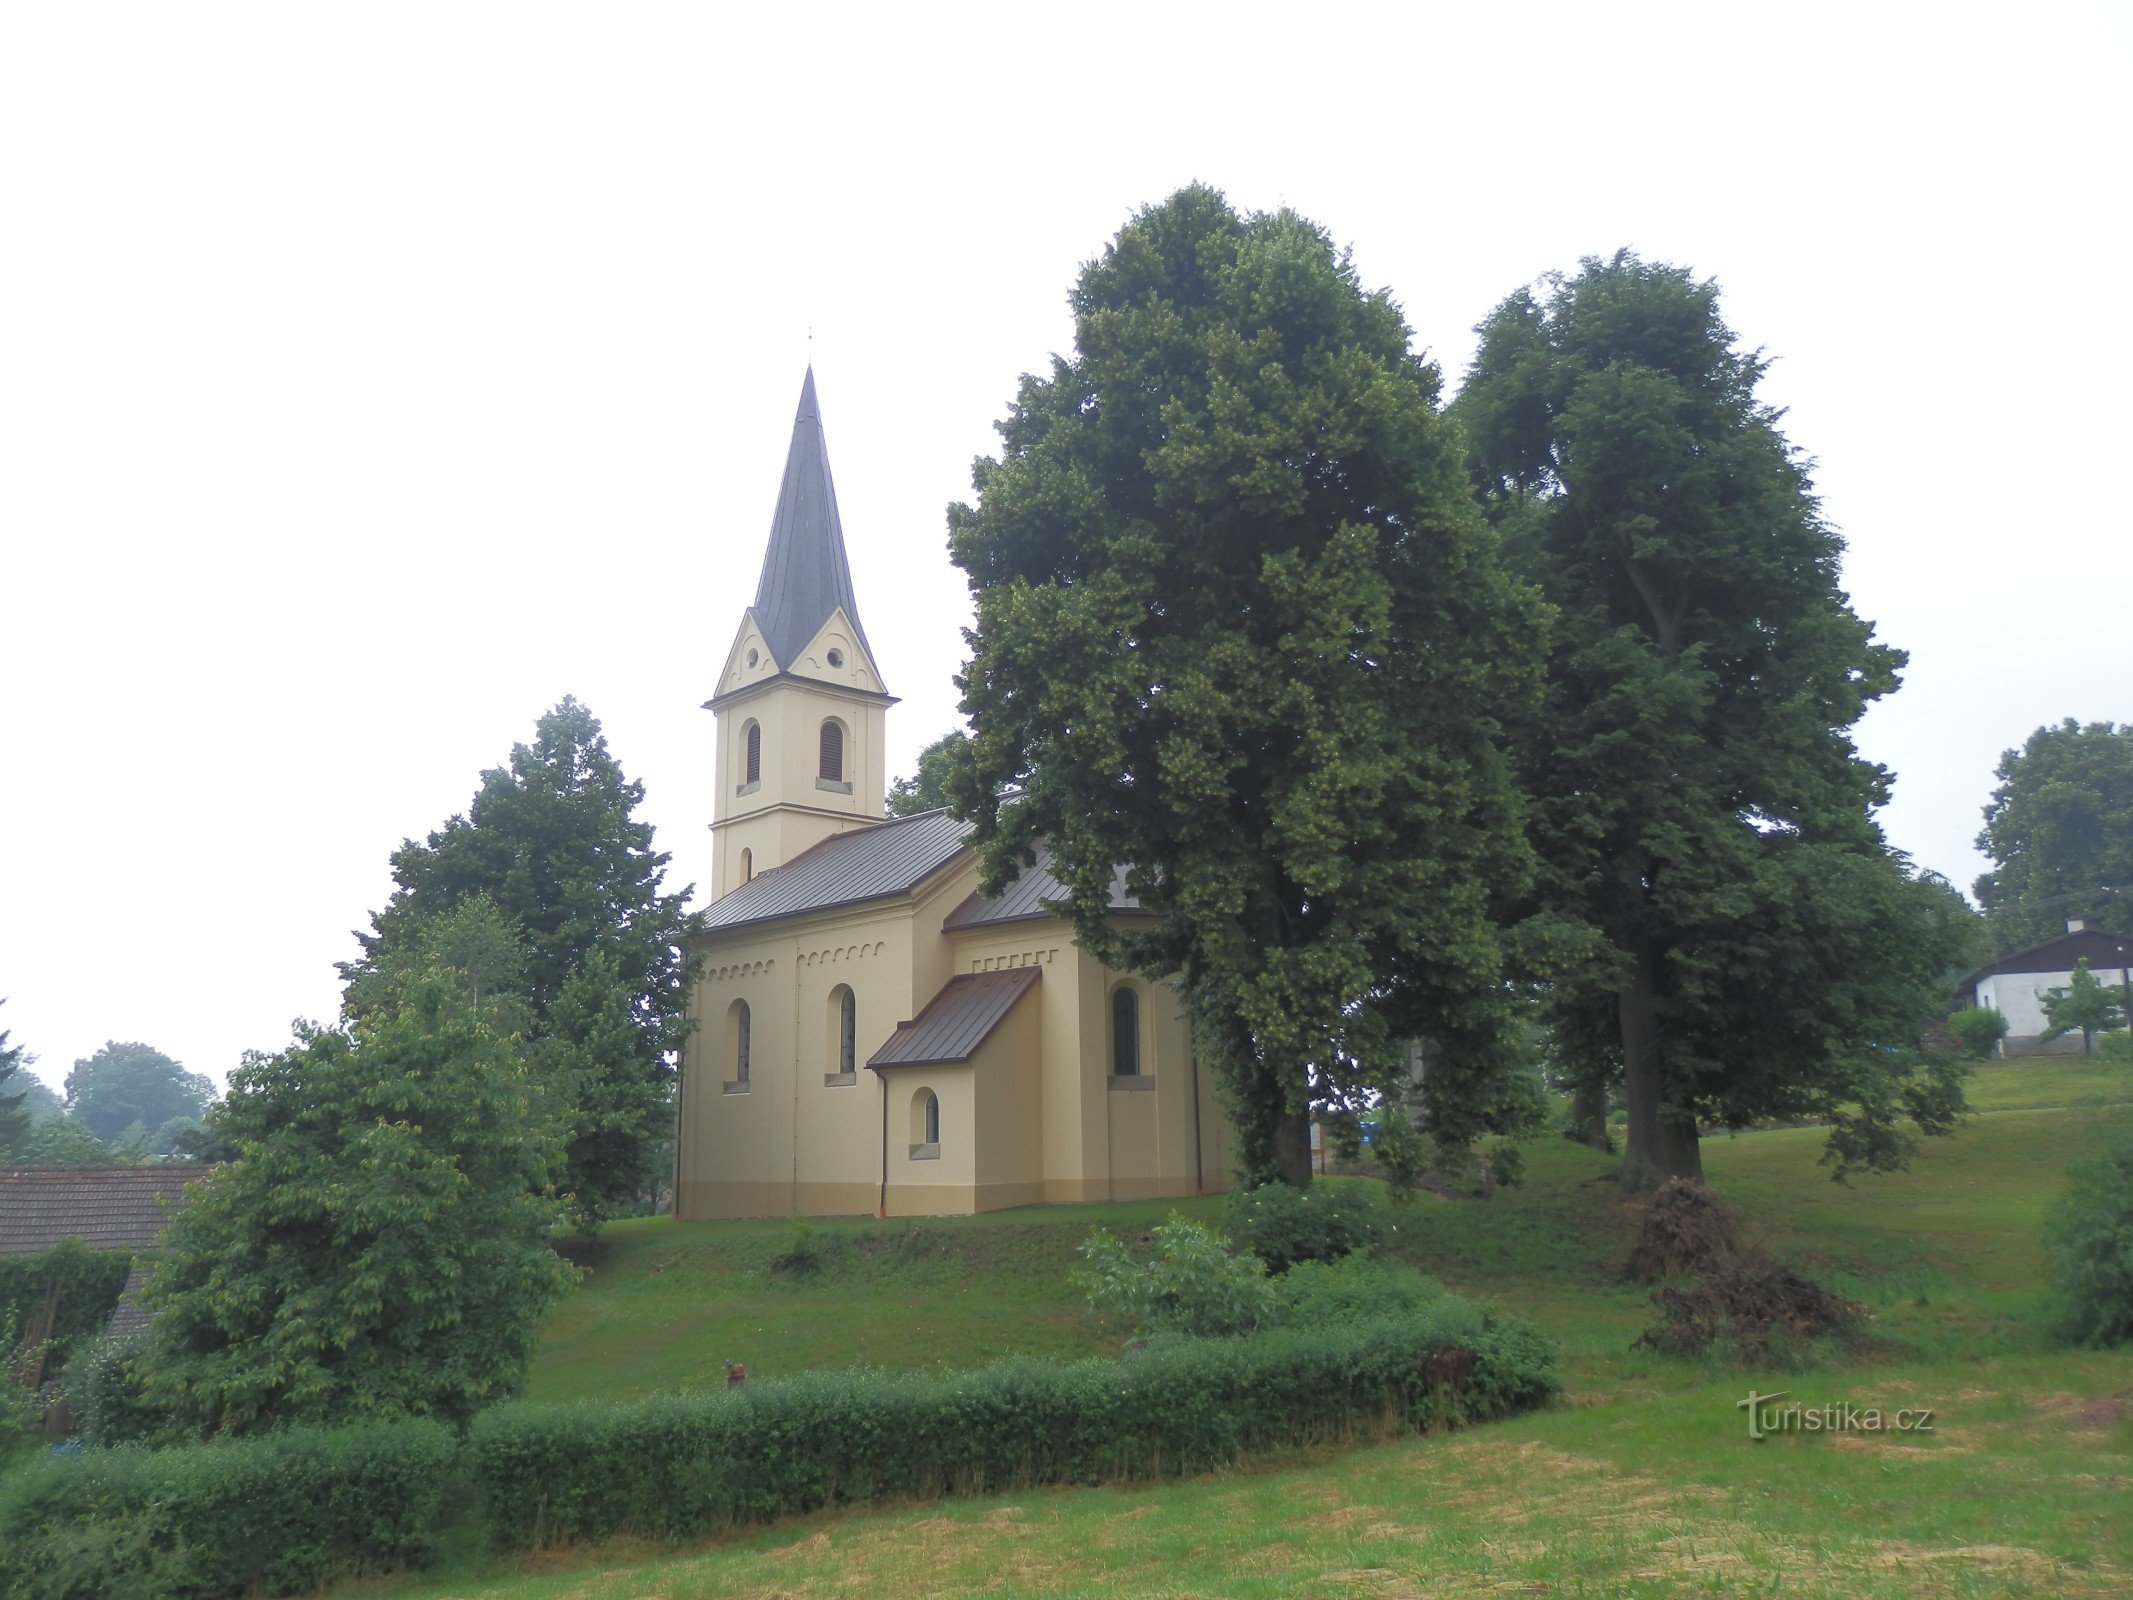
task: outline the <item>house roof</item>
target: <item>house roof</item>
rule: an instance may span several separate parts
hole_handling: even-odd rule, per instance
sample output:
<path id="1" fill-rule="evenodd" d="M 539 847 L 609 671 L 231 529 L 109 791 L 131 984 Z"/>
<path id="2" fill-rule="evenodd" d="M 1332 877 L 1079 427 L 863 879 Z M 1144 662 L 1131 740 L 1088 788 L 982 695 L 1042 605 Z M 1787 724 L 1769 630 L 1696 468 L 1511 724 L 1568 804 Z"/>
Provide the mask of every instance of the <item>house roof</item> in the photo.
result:
<path id="1" fill-rule="evenodd" d="M 932 811 L 832 836 L 802 852 L 783 867 L 761 873 L 713 903 L 705 912 L 706 929 L 720 931 L 804 913 L 908 892 L 955 858 L 963 849 L 970 825 L 951 818 L 945 811 Z"/>
<path id="2" fill-rule="evenodd" d="M 804 379 L 780 491 L 752 612 L 773 659 L 782 667 L 790 667 L 801 651 L 841 605 L 871 657 L 859 615 L 845 548 L 811 365 Z"/>
<path id="3" fill-rule="evenodd" d="M 951 979 L 913 1020 L 899 1023 L 896 1032 L 866 1062 L 870 1068 L 957 1063 L 968 1059 L 1004 1018 L 1017 1000 L 1040 980 L 1042 969 L 1034 965 L 997 971 L 959 975 Z"/>
<path id="4" fill-rule="evenodd" d="M 103 1251 L 136 1251 L 151 1248 L 184 1198 L 185 1188 L 209 1170 L 198 1166 L 163 1165 L 113 1168 L 0 1168 L 0 1255 L 33 1254 L 48 1250 L 69 1237 L 79 1238 L 89 1249 Z"/>
<path id="5" fill-rule="evenodd" d="M 140 1299 L 149 1275 L 150 1264 L 149 1260 L 137 1259 L 132 1266 L 105 1329 L 107 1336 L 116 1337 L 149 1325 L 152 1319 Z"/>
<path id="6" fill-rule="evenodd" d="M 1064 901 L 1068 892 L 1050 870 L 1051 855 L 1046 847 L 1039 845 L 1035 851 L 1036 860 L 998 896 L 989 898 L 973 892 L 946 917 L 943 927 L 952 929 L 1018 921 L 1052 915 L 1044 908 L 1044 901 Z M 1110 910 L 1130 913 L 1143 908 L 1126 887 L 1127 868 L 1121 866 L 1115 869 L 1109 895 Z"/>
<path id="7" fill-rule="evenodd" d="M 2097 929 L 2085 929 L 2061 934 L 1972 970 L 1960 980 L 1956 988 L 1966 991 L 1990 976 L 2071 972 L 2077 961 L 2086 959 L 2091 967 L 2120 967 L 2133 957 L 2133 936 L 2120 935 Z"/>

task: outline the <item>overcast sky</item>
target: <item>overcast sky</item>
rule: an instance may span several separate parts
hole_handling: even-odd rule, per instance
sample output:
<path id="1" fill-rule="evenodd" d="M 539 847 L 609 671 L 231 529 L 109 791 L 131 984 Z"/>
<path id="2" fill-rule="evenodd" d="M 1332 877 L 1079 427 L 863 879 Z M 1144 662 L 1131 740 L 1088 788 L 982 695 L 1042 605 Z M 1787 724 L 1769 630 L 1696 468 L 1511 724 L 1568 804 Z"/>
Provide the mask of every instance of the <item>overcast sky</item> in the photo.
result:
<path id="1" fill-rule="evenodd" d="M 52 1083 L 107 1038 L 145 1040 L 216 1077 L 338 1002 L 333 966 L 387 892 L 390 850 L 440 824 L 566 691 L 590 703 L 646 799 L 676 883 L 707 883 L 713 719 L 700 709 L 754 586 L 810 338 L 861 611 L 892 692 L 891 773 L 952 724 L 968 602 L 943 527 L 1019 376 L 1070 344 L 1066 288 L 1133 211 L 1198 178 L 1250 209 L 1292 205 L 1350 244 L 1365 285 L 1389 287 L 1454 385 L 1490 305 L 1535 276 L 1622 245 L 1719 279 L 1730 325 L 1778 359 L 1767 384 L 1850 546 L 1845 576 L 1857 608 L 1912 657 L 1906 687 L 1861 725 L 1863 748 L 1899 774 L 1886 825 L 1897 846 L 1966 886 L 1982 865 L 1972 846 L 1998 754 L 2047 720 L 2133 719 L 2133 537 L 2114 473 L 2133 431 L 2126 287 L 2129 19 L 2125 6 L 860 6 L 479 6 L 15 4 L 0 10 L 0 712 L 0 1019 Z"/>

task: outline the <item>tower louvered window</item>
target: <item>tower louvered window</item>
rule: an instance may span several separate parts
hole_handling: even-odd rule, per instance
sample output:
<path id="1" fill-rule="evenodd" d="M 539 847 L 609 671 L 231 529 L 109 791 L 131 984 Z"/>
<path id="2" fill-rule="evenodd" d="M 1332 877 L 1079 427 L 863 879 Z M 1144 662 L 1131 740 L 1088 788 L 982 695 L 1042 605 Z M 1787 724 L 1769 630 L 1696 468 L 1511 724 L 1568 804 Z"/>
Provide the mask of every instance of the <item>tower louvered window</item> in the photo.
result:
<path id="1" fill-rule="evenodd" d="M 844 739 L 842 725 L 832 720 L 821 724 L 819 754 L 819 778 L 840 783 L 844 777 Z"/>
<path id="2" fill-rule="evenodd" d="M 760 781 L 761 769 L 761 724 L 750 722 L 745 731 L 745 784 L 753 784 Z"/>

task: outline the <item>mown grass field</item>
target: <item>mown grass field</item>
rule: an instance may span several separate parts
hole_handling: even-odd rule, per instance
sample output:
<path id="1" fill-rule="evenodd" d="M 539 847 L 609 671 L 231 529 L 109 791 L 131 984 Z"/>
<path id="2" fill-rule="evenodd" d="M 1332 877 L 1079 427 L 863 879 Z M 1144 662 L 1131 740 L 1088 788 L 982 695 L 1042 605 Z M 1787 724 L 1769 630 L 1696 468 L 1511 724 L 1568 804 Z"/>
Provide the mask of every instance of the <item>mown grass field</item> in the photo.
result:
<path id="1" fill-rule="evenodd" d="M 1563 1408 L 1456 1435 L 1299 1459 L 1162 1487 L 1064 1491 L 803 1519 L 685 1551 L 609 1546 L 500 1567 L 466 1551 L 424 1581 L 356 1585 L 348 1593 L 534 1600 L 629 1600 L 651 1596 L 1720 1594 L 2030 1596 L 2133 1594 L 2133 1352 L 2056 1352 L 2040 1337 L 2040 1222 L 2068 1162 L 2107 1125 L 2133 1122 L 2133 1082 L 2122 1069 L 2054 1060 L 1986 1067 L 1972 1086 L 1978 1116 L 1899 1175 L 1834 1185 L 1819 1165 L 1819 1130 L 1765 1131 L 1707 1145 L 1708 1173 L 1764 1244 L 1874 1309 L 1872 1346 L 1788 1372 L 1751 1372 L 1629 1349 L 1650 1311 L 1644 1291 L 1619 1280 L 1636 1213 L 1606 1182 L 1607 1158 L 1555 1141 L 1531 1147 L 1527 1185 L 1478 1203 L 1425 1198 L 1401 1214 L 1396 1251 L 1455 1286 L 1537 1319 L 1564 1341 L 1570 1394 Z M 533 1399 L 616 1398 L 678 1386 L 720 1384 L 729 1358 L 762 1375 L 816 1365 L 970 1364 L 1010 1350 L 1064 1353 L 1116 1347 L 1117 1333 L 1085 1317 L 1064 1276 L 1090 1223 L 1139 1231 L 1171 1208 L 1135 1205 L 1026 1212 L 918 1225 L 861 1221 L 811 1225 L 812 1272 L 778 1266 L 795 1239 L 792 1223 L 618 1225 L 583 1289 L 554 1316 L 530 1382 Z M 1796 1434 L 1752 1442 L 1736 1403 L 1752 1387 L 1816 1404 L 1934 1408 L 1931 1434 Z M 1219 1216 L 1215 1199 L 1180 1208 Z"/>

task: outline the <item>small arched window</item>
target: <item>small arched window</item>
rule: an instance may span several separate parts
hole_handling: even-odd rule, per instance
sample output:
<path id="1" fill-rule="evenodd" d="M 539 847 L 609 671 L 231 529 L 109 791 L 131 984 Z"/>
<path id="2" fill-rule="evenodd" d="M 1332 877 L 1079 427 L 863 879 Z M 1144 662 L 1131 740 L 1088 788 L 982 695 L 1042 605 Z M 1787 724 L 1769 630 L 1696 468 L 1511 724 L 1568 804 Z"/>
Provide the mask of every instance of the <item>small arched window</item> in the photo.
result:
<path id="1" fill-rule="evenodd" d="M 856 1002 L 854 992 L 847 986 L 842 992 L 839 1013 L 838 1073 L 851 1076 L 856 1070 Z"/>
<path id="2" fill-rule="evenodd" d="M 735 1082 L 746 1083 L 750 1080 L 751 1029 L 751 1010 L 745 1001 L 736 1002 Z"/>
<path id="3" fill-rule="evenodd" d="M 1139 1006 L 1137 992 L 1129 986 L 1122 986 L 1114 991 L 1112 1002 L 1112 1070 L 1115 1076 L 1137 1076 L 1140 1072 Z"/>
<path id="4" fill-rule="evenodd" d="M 929 1091 L 925 1095 L 923 1110 L 924 1143 L 938 1145 L 940 1141 L 939 1104 L 937 1095 Z"/>
<path id="5" fill-rule="evenodd" d="M 744 884 L 752 880 L 752 850 L 745 848 L 741 852 L 740 862 L 741 872 L 741 880 Z"/>
<path id="6" fill-rule="evenodd" d="M 744 784 L 754 784 L 761 780 L 761 725 L 752 721 L 747 724 L 744 735 L 745 743 L 745 769 Z"/>
<path id="7" fill-rule="evenodd" d="M 821 724 L 819 748 L 819 778 L 831 782 L 841 782 L 844 778 L 844 731 L 841 724 L 832 719 Z"/>

